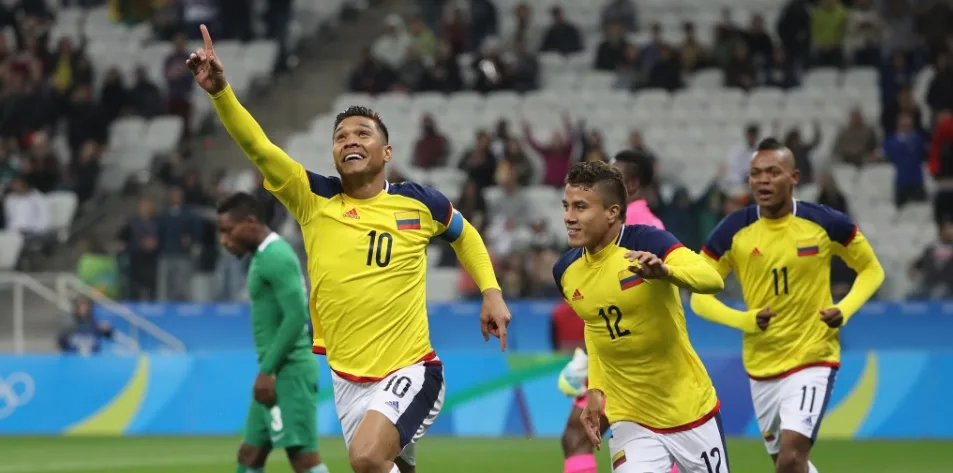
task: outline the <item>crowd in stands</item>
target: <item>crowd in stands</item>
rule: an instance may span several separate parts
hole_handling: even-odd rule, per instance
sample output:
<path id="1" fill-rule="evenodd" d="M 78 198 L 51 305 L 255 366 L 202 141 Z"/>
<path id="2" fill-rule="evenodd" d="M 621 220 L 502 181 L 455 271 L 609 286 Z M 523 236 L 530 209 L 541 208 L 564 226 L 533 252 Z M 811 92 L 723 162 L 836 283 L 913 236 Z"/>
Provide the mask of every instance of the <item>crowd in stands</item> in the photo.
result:
<path id="1" fill-rule="evenodd" d="M 640 22 L 638 0 L 605 0 L 601 13 L 602 39 L 584 34 L 558 6 L 544 12 L 534 11 L 534 2 L 523 2 L 506 12 L 491 0 L 422 0 L 419 16 L 388 16 L 384 31 L 357 61 L 347 83 L 351 91 L 370 94 L 474 91 L 485 94 L 502 91 L 528 92 L 545 87 L 542 62 L 544 55 L 585 56 L 591 70 L 615 74 L 614 87 L 634 92 L 652 89 L 679 90 L 703 74 L 718 73 L 723 87 L 752 91 L 762 88 L 790 89 L 800 86 L 807 72 L 819 68 L 876 67 L 880 94 L 879 118 L 857 108 L 842 110 L 843 126 L 816 125 L 810 130 L 752 125 L 738 131 L 738 146 L 724 151 L 723 162 L 704 189 L 688 188 L 674 176 L 664 173 L 646 197 L 650 207 L 685 245 L 697 250 L 721 217 L 747 203 L 743 177 L 754 145 L 768 134 L 779 138 L 794 151 L 804 186 L 817 188 L 816 200 L 850 214 L 852 205 L 830 168 L 838 164 L 895 167 L 894 207 L 932 200 L 938 237 L 908 269 L 916 285 L 912 297 L 937 298 L 953 296 L 953 119 L 948 112 L 953 109 L 953 8 L 947 1 L 917 2 L 902 0 L 787 0 L 774 22 L 754 11 L 749 18 L 734 18 L 732 8 L 725 7 L 719 22 L 704 31 L 686 17 L 679 41 L 659 23 Z M 467 176 L 458 194 L 450 196 L 456 206 L 484 235 L 508 297 L 559 297 L 551 277 L 552 262 L 564 248 L 563 232 L 533 206 L 532 185 L 559 189 L 567 168 L 577 160 L 611 160 L 613 152 L 604 144 L 603 131 L 581 120 L 582 112 L 565 116 L 565 129 L 543 138 L 531 122 L 502 118 L 496 126 L 478 132 L 470 143 L 451 139 L 437 118 L 424 116 L 411 156 L 413 166 L 427 171 L 455 167 Z M 216 177 L 210 191 L 199 191 L 198 176 L 189 173 L 174 179 L 167 209 L 157 214 L 152 203 L 143 203 L 140 214 L 121 234 L 130 271 L 137 271 L 127 295 L 146 299 L 188 296 L 175 275 L 188 268 L 209 274 L 215 282 L 211 297 L 228 300 L 241 295 L 241 262 L 219 256 L 212 227 L 185 223 L 209 220 L 191 216 L 228 189 L 227 181 Z M 650 153 L 663 168 L 667 156 L 654 150 L 663 146 L 645 139 L 639 129 L 632 129 L 627 146 Z M 835 294 L 845 293 L 854 276 L 842 264 L 834 269 Z M 293 239 L 296 228 L 271 199 L 277 226 Z M 432 256 L 438 266 L 456 266 L 452 251 L 445 248 Z M 924 69 L 932 71 L 925 95 L 914 92 Z M 476 287 L 464 276 L 458 288 L 462 296 L 476 295 Z M 820 146 L 830 136 L 830 148 Z"/>

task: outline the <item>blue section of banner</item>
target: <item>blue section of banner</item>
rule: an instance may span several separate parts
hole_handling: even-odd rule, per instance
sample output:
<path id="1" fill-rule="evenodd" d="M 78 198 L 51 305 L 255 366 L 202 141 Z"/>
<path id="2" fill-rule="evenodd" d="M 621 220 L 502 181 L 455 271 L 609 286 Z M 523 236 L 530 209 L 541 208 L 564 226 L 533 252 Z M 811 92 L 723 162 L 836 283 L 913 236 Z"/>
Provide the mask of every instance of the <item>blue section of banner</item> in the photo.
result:
<path id="1" fill-rule="evenodd" d="M 953 333 L 953 303 L 916 303 L 874 302 L 866 305 L 842 331 L 842 345 L 845 350 L 863 351 L 874 350 L 950 350 L 949 334 Z M 183 340 L 191 351 L 252 350 L 248 305 L 244 304 L 150 304 L 127 304 L 131 309 Z M 479 302 L 429 303 L 431 339 L 437 351 L 462 350 L 489 353 L 497 350 L 496 343 L 484 343 L 479 330 Z M 546 301 L 536 302 L 521 301 L 508 303 L 514 318 L 508 334 L 509 349 L 518 352 L 547 352 L 551 350 L 550 316 L 555 303 Z M 740 331 L 708 322 L 696 316 L 686 306 L 686 317 L 693 346 L 700 352 L 738 353 L 741 341 Z M 96 307 L 97 317 L 111 322 L 121 329 L 126 328 L 123 320 L 112 316 L 103 307 Z M 142 340 L 149 349 L 151 340 Z"/>
<path id="2" fill-rule="evenodd" d="M 242 430 L 256 372 L 255 356 L 251 351 L 192 355 L 147 355 L 142 358 L 107 355 L 87 358 L 68 356 L 0 356 L 0 435 L 98 433 L 135 435 L 236 434 Z M 953 353 L 907 352 L 846 352 L 821 434 L 821 438 L 953 438 L 953 412 L 948 393 L 953 391 L 953 378 L 944 375 L 953 371 Z M 445 408 L 432 428 L 431 435 L 480 436 L 524 435 L 559 436 L 572 401 L 558 393 L 555 380 L 566 358 L 550 355 L 529 355 L 448 351 L 440 353 L 446 367 L 447 390 Z M 722 415 L 727 433 L 734 436 L 757 436 L 747 380 L 739 355 L 702 355 L 723 403 Z M 330 391 L 330 374 L 322 356 L 318 426 L 323 435 L 341 434 Z"/>

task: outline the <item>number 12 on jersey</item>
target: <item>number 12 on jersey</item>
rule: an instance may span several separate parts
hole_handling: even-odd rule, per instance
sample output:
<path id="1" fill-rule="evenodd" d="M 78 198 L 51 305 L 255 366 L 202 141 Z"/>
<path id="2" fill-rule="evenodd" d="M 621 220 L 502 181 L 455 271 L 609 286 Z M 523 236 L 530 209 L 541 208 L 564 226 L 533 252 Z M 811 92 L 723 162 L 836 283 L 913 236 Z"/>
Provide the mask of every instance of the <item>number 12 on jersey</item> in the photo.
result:
<path id="1" fill-rule="evenodd" d="M 620 309 L 614 305 L 607 308 L 600 308 L 599 315 L 604 321 L 609 332 L 610 339 L 614 340 L 617 338 L 625 336 L 631 333 L 628 329 L 622 329 L 620 326 L 622 319 L 622 313 Z"/>

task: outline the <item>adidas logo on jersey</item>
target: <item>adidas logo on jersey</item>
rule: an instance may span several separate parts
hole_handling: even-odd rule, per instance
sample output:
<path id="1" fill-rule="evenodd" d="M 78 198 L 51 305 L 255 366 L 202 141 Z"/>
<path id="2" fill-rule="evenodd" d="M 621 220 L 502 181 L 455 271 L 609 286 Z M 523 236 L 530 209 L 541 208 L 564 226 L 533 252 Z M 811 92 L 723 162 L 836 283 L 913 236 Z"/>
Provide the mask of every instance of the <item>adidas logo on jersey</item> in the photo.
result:
<path id="1" fill-rule="evenodd" d="M 392 400 L 388 401 L 387 400 L 384 404 L 392 408 L 396 411 L 399 412 L 399 405 L 398 401 Z"/>
<path id="2" fill-rule="evenodd" d="M 578 288 L 573 292 L 572 299 L 574 301 L 578 301 L 583 299 L 584 297 Z"/>
<path id="3" fill-rule="evenodd" d="M 762 254 L 759 250 L 758 248 L 754 248 L 751 253 L 751 256 L 762 256 Z"/>
<path id="4" fill-rule="evenodd" d="M 360 217 L 356 209 L 357 208 L 351 208 L 349 211 L 345 212 L 343 216 L 346 218 L 355 219 L 360 219 Z"/>

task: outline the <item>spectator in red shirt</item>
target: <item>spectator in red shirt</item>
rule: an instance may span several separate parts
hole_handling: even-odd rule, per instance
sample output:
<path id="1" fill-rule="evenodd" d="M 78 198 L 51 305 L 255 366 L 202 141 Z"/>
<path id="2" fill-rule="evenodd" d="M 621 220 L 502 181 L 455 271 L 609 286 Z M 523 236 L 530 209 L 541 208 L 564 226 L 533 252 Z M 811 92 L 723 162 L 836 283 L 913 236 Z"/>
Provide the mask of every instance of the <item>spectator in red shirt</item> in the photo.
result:
<path id="1" fill-rule="evenodd" d="M 572 354 L 577 347 L 582 348 L 585 346 L 584 337 L 584 322 L 573 310 L 567 302 L 563 300 L 553 308 L 551 320 L 551 333 L 553 349 L 561 353 Z"/>
<path id="2" fill-rule="evenodd" d="M 934 217 L 938 225 L 942 222 L 953 218 L 953 113 L 949 110 L 938 112 L 931 142 L 928 161 L 930 173 L 934 176 L 938 188 L 934 201 Z"/>
<path id="3" fill-rule="evenodd" d="M 445 136 L 443 136 L 437 128 L 433 118 L 429 115 L 425 115 L 422 119 L 422 133 L 415 145 L 414 163 L 419 168 L 428 169 L 445 166 L 449 154 L 449 142 Z"/>

